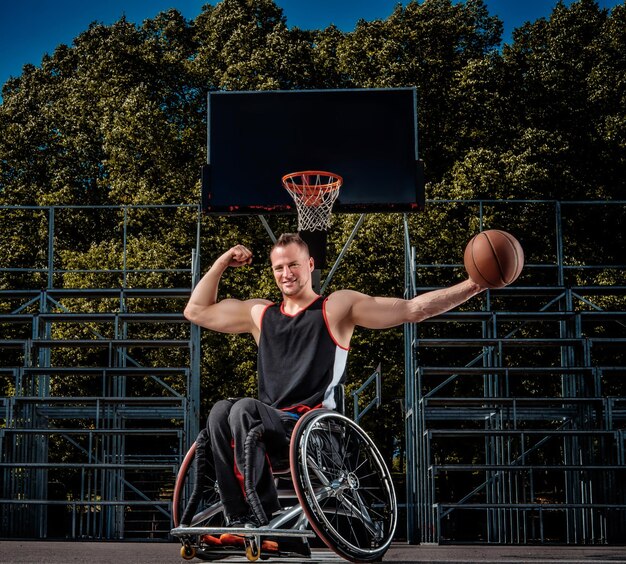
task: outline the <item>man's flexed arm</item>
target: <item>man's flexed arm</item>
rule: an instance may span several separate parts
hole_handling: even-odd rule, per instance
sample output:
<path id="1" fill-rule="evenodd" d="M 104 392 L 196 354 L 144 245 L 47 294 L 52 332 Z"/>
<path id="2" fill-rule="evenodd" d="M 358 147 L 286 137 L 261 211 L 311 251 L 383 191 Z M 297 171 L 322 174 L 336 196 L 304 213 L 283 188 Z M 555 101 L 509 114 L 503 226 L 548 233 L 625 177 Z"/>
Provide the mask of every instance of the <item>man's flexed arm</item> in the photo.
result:
<path id="1" fill-rule="evenodd" d="M 219 257 L 196 286 L 184 310 L 185 317 L 194 323 L 206 328 L 216 331 L 230 333 L 243 333 L 248 332 L 257 335 L 258 327 L 254 320 L 253 311 L 255 306 L 263 306 L 269 302 L 265 300 L 248 300 L 226 299 L 218 302 L 218 290 L 220 279 L 228 267 L 239 267 L 250 264 L 252 257 L 251 251 L 242 245 L 237 245 L 229 250 Z"/>

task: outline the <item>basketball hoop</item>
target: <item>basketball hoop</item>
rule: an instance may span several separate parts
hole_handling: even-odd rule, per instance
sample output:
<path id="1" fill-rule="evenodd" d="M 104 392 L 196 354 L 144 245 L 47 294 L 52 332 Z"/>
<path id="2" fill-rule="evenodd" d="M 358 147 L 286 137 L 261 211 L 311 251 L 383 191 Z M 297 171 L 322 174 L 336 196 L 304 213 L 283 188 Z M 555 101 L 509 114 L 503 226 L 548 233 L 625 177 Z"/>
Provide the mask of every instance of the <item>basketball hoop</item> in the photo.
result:
<path id="1" fill-rule="evenodd" d="M 298 231 L 328 230 L 331 223 L 331 215 L 332 207 L 339 194 L 339 190 L 343 182 L 342 177 L 332 172 L 314 171 L 304 171 L 287 174 L 282 179 L 283 185 L 295 201 L 298 217 Z"/>

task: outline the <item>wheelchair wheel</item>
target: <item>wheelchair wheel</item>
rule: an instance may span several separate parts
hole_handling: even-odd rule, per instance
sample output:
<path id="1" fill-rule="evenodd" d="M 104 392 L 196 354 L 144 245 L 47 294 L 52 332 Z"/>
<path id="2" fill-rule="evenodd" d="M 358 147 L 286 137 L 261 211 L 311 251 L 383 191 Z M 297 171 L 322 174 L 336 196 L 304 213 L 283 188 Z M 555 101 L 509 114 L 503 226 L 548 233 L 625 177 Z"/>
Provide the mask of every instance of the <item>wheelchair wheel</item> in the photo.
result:
<path id="1" fill-rule="evenodd" d="M 207 469 L 203 477 L 194 476 L 193 465 L 198 443 L 194 442 L 184 458 L 177 475 L 174 490 L 172 508 L 172 517 L 175 528 L 180 526 L 184 515 L 188 526 L 222 526 L 224 522 L 221 504 L 215 478 Z M 198 479 L 202 480 L 198 488 Z"/>
<path id="2" fill-rule="evenodd" d="M 381 560 L 393 538 L 397 522 L 397 506 L 391 476 L 375 444 L 361 428 L 348 418 L 334 411 L 319 409 L 310 412 L 300 419 L 293 431 L 290 450 L 291 471 L 295 490 L 304 512 L 314 531 L 329 548 L 344 558 L 357 562 L 369 562 Z"/>

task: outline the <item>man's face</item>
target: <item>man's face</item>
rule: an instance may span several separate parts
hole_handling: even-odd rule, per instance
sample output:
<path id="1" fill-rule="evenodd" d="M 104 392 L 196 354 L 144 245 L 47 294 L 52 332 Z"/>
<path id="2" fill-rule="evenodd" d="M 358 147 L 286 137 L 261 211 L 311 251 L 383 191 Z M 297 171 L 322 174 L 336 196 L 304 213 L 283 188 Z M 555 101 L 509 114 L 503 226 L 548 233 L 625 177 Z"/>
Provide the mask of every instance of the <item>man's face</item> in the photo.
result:
<path id="1" fill-rule="evenodd" d="M 284 296 L 296 296 L 302 289 L 311 288 L 311 272 L 313 269 L 313 260 L 309 255 L 305 249 L 294 243 L 284 246 L 276 247 L 272 252 L 270 256 L 273 274 L 278 287 Z"/>

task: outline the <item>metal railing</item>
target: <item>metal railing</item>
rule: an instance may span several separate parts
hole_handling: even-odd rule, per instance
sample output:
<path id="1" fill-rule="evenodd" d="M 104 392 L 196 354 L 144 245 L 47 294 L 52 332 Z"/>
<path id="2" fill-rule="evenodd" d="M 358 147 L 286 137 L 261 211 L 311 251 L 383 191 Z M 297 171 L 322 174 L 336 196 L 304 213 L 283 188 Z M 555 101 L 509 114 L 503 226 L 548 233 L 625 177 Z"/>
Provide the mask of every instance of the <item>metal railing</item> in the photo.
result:
<path id="1" fill-rule="evenodd" d="M 382 401 L 382 391 L 381 380 L 382 376 L 380 362 L 375 370 L 358 389 L 351 392 L 351 395 L 353 399 L 353 420 L 357 423 L 372 409 L 380 406 Z M 372 386 L 373 384 L 375 388 L 374 397 L 361 409 L 359 401 L 362 394 Z"/>

